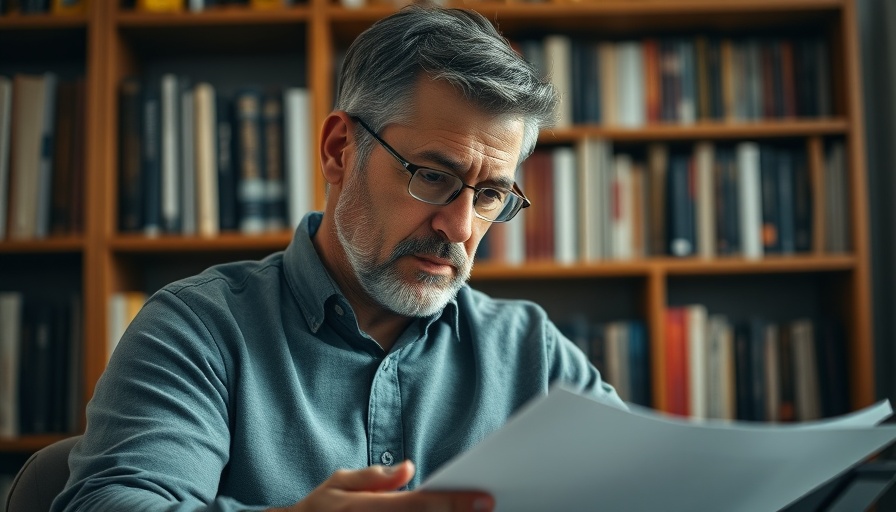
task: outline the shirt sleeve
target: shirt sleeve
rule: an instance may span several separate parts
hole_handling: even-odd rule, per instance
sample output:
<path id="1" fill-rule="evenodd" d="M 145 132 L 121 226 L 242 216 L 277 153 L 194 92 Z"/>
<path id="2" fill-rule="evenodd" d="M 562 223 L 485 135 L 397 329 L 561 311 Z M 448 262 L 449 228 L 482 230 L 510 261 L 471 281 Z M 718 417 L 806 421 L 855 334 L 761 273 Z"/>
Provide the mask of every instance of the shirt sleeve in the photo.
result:
<path id="1" fill-rule="evenodd" d="M 588 359 L 586 355 L 551 322 L 546 322 L 545 327 L 551 377 L 551 383 L 561 383 L 566 387 L 585 395 L 601 401 L 627 410 L 628 408 L 618 395 L 612 385 L 604 381 L 599 371 Z"/>
<path id="2" fill-rule="evenodd" d="M 109 511 L 206 510 L 211 511 L 253 510 L 251 506 L 217 495 L 221 475 L 228 461 L 230 441 L 226 361 L 209 331 L 197 315 L 173 293 L 162 291 L 151 298 L 133 321 L 118 344 L 87 408 L 87 430 L 70 455 L 71 474 L 66 488 L 54 502 L 52 511 Z"/>

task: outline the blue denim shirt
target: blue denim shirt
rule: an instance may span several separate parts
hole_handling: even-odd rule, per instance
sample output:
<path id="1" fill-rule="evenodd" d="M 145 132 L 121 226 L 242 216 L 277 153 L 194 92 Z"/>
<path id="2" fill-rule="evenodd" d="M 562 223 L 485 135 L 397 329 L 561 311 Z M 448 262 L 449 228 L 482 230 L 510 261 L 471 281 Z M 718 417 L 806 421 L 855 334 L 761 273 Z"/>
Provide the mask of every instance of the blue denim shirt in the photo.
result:
<path id="1" fill-rule="evenodd" d="M 412 321 L 388 353 L 359 328 L 352 309 L 326 271 L 311 242 L 323 215 L 313 212 L 304 218 L 288 248 L 261 260 L 215 266 L 194 277 L 175 282 L 152 296 L 124 334 L 87 408 L 88 429 L 69 459 L 72 472 L 67 488 L 54 503 L 54 510 L 237 510 L 294 504 L 338 469 L 414 460 L 418 470 L 409 488 L 416 487 L 449 459 L 473 446 L 501 426 L 523 403 L 545 392 L 555 380 L 602 400 L 622 403 L 583 354 L 557 330 L 540 307 L 528 302 L 493 299 L 466 286 L 440 314 Z"/>

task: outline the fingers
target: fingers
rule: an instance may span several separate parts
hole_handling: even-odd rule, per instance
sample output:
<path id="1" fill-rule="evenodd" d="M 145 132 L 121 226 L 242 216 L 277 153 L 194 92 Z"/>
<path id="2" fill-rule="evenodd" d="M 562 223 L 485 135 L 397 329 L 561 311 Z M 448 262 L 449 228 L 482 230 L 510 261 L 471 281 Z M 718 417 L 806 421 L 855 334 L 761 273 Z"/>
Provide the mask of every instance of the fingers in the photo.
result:
<path id="1" fill-rule="evenodd" d="M 415 473 L 415 467 L 411 461 L 407 460 L 393 466 L 372 466 L 359 470 L 343 470 L 335 472 L 323 485 L 326 487 L 348 491 L 366 491 L 373 492 L 397 490 L 408 483 Z"/>

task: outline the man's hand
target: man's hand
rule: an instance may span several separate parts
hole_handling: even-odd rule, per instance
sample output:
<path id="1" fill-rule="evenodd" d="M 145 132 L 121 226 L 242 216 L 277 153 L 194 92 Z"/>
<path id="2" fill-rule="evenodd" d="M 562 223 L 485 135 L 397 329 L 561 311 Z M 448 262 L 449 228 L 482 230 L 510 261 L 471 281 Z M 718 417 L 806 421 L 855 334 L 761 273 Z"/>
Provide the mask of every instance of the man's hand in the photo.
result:
<path id="1" fill-rule="evenodd" d="M 336 472 L 300 502 L 284 509 L 276 509 L 282 512 L 325 512 L 330 511 L 349 512 L 353 511 L 376 512 L 490 512 L 494 506 L 494 500 L 490 495 L 480 492 L 434 492 L 422 491 L 394 492 L 409 482 L 414 475 L 415 469 L 412 462 L 405 461 L 393 467 L 373 466 L 359 470 L 341 470 Z"/>

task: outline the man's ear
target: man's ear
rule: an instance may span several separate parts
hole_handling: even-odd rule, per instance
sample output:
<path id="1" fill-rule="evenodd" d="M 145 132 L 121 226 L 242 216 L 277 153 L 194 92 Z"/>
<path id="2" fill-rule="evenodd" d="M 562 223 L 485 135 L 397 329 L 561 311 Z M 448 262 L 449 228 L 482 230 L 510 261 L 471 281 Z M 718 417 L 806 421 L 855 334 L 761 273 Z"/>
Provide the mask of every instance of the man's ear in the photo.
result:
<path id="1" fill-rule="evenodd" d="M 321 167 L 324 178 L 329 185 L 340 185 L 345 178 L 349 169 L 348 158 L 350 146 L 353 139 L 353 123 L 346 112 L 336 111 L 329 114 L 323 124 L 321 133 L 320 152 Z"/>

